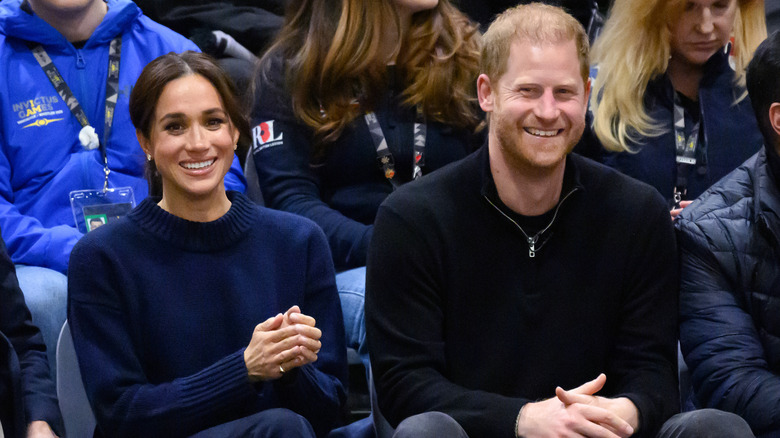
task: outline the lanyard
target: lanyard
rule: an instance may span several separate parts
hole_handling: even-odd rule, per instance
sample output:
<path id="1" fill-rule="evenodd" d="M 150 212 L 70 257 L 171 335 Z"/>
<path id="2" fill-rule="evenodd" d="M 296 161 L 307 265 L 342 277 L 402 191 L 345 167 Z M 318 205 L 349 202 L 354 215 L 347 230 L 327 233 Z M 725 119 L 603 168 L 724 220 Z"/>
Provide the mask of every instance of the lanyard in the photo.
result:
<path id="1" fill-rule="evenodd" d="M 119 67 L 121 56 L 121 36 L 117 36 L 111 42 L 109 48 L 109 60 L 106 87 L 105 124 L 102 143 L 98 139 L 94 129 L 89 123 L 86 114 L 60 73 L 45 50 L 40 44 L 30 43 L 28 45 L 32 53 L 59 95 L 82 126 L 79 136 L 79 140 L 84 148 L 88 150 L 100 147 L 104 165 L 105 180 L 103 191 L 109 191 L 108 184 L 108 179 L 110 172 L 107 162 L 107 156 L 106 147 L 112 128 L 114 111 L 118 96 Z"/>
<path id="2" fill-rule="evenodd" d="M 687 193 L 687 176 L 691 168 L 697 164 L 696 151 L 699 141 L 700 121 L 697 121 L 693 126 L 690 136 L 686 136 L 685 131 L 685 116 L 684 109 L 676 92 L 674 93 L 674 131 L 676 151 L 677 175 L 673 195 L 675 205 L 679 203 Z"/>
<path id="3" fill-rule="evenodd" d="M 365 113 L 364 118 L 370 132 L 372 140 L 376 148 L 377 157 L 381 168 L 386 179 L 396 188 L 400 184 L 394 179 L 395 173 L 395 164 L 393 156 L 388 147 L 386 138 L 374 112 L 369 111 Z M 422 177 L 422 168 L 424 165 L 424 152 L 427 136 L 427 126 L 423 121 L 422 110 L 418 105 L 417 110 L 417 118 L 414 127 L 413 135 L 414 139 L 414 147 L 412 180 Z"/>

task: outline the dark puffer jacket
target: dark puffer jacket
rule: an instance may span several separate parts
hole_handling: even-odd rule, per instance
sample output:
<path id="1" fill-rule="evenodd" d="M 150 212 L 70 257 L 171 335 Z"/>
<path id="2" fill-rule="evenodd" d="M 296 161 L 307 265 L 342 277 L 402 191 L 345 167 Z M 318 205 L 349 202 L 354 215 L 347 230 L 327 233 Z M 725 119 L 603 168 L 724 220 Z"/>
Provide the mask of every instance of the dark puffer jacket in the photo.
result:
<path id="1" fill-rule="evenodd" d="M 774 152 L 763 149 L 715 185 L 682 213 L 676 223 L 681 254 L 680 330 L 681 346 L 690 370 L 697 400 L 700 405 L 734 412 L 746 419 L 756 434 L 780 429 L 780 244 L 780 194 L 776 171 L 770 171 L 770 164 L 780 160 Z"/>

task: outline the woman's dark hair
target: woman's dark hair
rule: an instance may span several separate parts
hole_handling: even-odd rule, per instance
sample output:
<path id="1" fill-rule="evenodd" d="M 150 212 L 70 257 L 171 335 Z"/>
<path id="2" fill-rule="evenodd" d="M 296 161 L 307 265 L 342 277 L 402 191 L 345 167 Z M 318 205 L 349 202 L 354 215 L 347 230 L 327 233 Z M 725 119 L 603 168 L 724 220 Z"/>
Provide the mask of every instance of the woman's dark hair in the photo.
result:
<path id="1" fill-rule="evenodd" d="M 146 139 L 150 139 L 156 106 L 164 89 L 169 82 L 186 76 L 195 75 L 202 76 L 212 84 L 219 95 L 225 110 L 233 126 L 244 140 L 248 139 L 249 125 L 244 109 L 237 97 L 235 85 L 225 71 L 210 56 L 197 52 L 187 51 L 181 54 L 172 52 L 161 56 L 147 64 L 141 73 L 134 86 L 129 99 L 129 111 L 131 120 L 137 131 Z M 147 162 L 146 172 L 149 185 L 149 196 L 160 196 L 162 192 L 160 177 L 153 160 Z"/>

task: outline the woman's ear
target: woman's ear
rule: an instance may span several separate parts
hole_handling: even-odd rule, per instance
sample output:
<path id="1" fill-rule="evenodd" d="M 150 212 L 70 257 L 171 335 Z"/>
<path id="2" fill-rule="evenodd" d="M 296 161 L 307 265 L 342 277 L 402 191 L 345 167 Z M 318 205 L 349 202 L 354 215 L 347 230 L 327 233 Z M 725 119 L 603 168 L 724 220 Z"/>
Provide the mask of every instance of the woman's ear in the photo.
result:
<path id="1" fill-rule="evenodd" d="M 232 128 L 233 133 L 232 131 L 233 143 L 236 145 L 240 137 L 240 133 L 238 129 L 234 126 Z"/>
<path id="2" fill-rule="evenodd" d="M 140 130 L 136 130 L 136 136 L 139 143 L 147 158 L 147 161 L 150 161 L 153 156 L 149 139 L 146 138 Z"/>

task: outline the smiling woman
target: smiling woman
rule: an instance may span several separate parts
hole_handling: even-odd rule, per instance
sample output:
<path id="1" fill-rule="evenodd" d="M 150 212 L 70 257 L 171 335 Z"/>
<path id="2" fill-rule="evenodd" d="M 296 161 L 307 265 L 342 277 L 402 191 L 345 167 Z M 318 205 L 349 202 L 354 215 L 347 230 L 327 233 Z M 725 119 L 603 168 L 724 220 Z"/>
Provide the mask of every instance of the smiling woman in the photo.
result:
<path id="1" fill-rule="evenodd" d="M 224 190 L 224 177 L 230 168 L 239 133 L 233 126 L 222 104 L 219 94 L 207 79 L 197 73 L 173 80 L 166 85 L 159 99 L 149 137 L 138 134 L 139 143 L 151 161 L 155 161 L 157 169 L 162 178 L 163 196 L 159 204 L 161 208 L 182 218 L 204 222 L 217 219 L 227 211 L 230 205 Z"/>
<path id="2" fill-rule="evenodd" d="M 346 350 L 332 264 L 324 235 L 313 223 L 303 218 L 258 207 L 237 191 L 226 192 L 223 181 L 232 161 L 234 146 L 247 126 L 226 74 L 206 55 L 190 52 L 165 55 L 151 62 L 141 74 L 130 96 L 130 112 L 140 143 L 162 186 L 162 197 L 149 197 L 127 216 L 91 231 L 74 247 L 69 270 L 69 319 L 85 387 L 101 431 L 109 431 L 111 436 L 154 436 L 241 437 L 322 436 L 337 424 L 345 396 Z"/>

